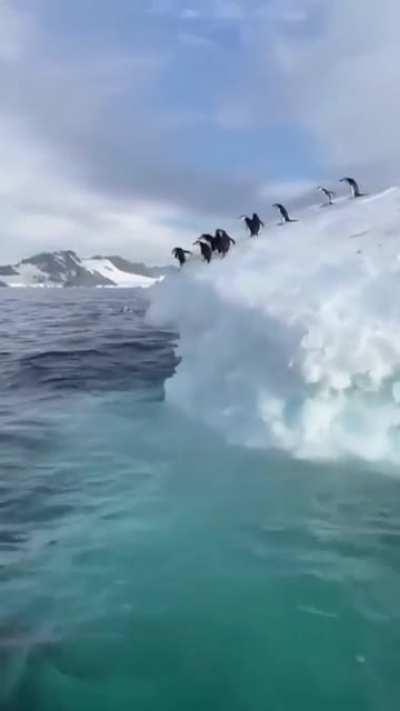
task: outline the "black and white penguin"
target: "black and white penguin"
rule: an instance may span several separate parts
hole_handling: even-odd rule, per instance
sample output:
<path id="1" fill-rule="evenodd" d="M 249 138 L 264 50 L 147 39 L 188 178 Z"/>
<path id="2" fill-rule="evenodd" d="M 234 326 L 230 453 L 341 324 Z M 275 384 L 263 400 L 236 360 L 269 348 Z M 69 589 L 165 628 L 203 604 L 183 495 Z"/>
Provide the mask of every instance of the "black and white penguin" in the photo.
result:
<path id="1" fill-rule="evenodd" d="M 224 257 L 229 251 L 231 244 L 236 244 L 236 242 L 225 230 L 221 229 L 217 229 L 215 232 L 215 238 L 218 252 Z"/>
<path id="2" fill-rule="evenodd" d="M 243 215 L 240 219 L 244 221 L 250 233 L 250 237 L 257 237 L 260 231 L 264 226 L 264 224 L 260 218 L 257 213 L 253 213 L 253 215 L 251 218 L 247 216 Z"/>
<path id="3" fill-rule="evenodd" d="M 172 251 L 172 255 L 178 260 L 181 267 L 183 266 L 183 265 L 186 261 L 186 255 L 189 255 L 193 253 L 188 250 L 186 250 L 180 247 L 175 247 Z"/>
<path id="4" fill-rule="evenodd" d="M 278 209 L 281 215 L 283 224 L 284 223 L 297 222 L 298 220 L 290 218 L 288 212 L 286 208 L 283 204 L 279 203 L 274 203 L 273 206 L 274 207 Z"/>
<path id="5" fill-rule="evenodd" d="M 332 191 L 328 189 L 321 186 L 318 186 L 317 190 L 321 193 L 327 198 L 328 202 L 323 204 L 323 206 L 332 205 L 333 203 L 333 199 L 335 195 L 334 191 Z"/>
<path id="6" fill-rule="evenodd" d="M 203 242 L 199 239 L 192 244 L 197 245 L 199 245 L 201 253 L 203 260 L 207 262 L 208 263 L 210 263 L 212 256 L 212 250 L 210 246 L 207 242 Z"/>
<path id="7" fill-rule="evenodd" d="M 353 198 L 355 199 L 361 197 L 365 195 L 365 193 L 361 193 L 359 186 L 356 180 L 350 177 L 345 177 L 339 180 L 339 182 L 345 182 L 350 186 Z"/>
<path id="8" fill-rule="evenodd" d="M 215 236 L 212 235 L 207 233 L 203 233 L 200 237 L 200 241 L 205 241 L 210 245 L 212 252 L 217 251 L 218 249 L 217 241 L 215 237 Z"/>

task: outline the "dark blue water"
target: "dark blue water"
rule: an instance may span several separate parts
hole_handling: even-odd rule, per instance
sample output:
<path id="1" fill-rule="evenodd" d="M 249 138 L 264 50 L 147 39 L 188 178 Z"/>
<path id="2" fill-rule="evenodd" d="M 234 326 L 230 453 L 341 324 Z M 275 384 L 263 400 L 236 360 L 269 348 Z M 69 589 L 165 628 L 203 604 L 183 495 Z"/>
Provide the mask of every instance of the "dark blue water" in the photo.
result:
<path id="1" fill-rule="evenodd" d="M 1 290 L 0 354 L 0 711 L 110 710 L 177 711 L 208 709 L 239 711 L 343 710 L 396 711 L 400 705 L 400 612 L 400 485 L 397 479 L 354 466 L 317 466 L 228 445 L 213 432 L 186 418 L 164 398 L 164 383 L 179 366 L 174 351 L 177 335 L 169 330 L 155 330 L 144 323 L 146 304 L 138 292 L 118 290 L 13 291 Z"/>

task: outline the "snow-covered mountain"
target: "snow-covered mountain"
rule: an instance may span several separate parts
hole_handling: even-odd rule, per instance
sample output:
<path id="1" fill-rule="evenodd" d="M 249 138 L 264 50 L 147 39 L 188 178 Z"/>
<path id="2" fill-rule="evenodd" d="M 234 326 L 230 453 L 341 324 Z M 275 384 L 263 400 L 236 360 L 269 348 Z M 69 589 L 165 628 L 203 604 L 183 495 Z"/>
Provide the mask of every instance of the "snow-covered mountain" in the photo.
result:
<path id="1" fill-rule="evenodd" d="M 74 252 L 70 250 L 52 252 L 45 252 L 23 260 L 15 265 L 0 266 L 0 286 L 7 287 L 116 287 L 147 288 L 163 278 L 171 268 L 149 267 L 139 263 L 134 263 L 117 256 L 97 256 L 90 258 L 81 258 Z"/>

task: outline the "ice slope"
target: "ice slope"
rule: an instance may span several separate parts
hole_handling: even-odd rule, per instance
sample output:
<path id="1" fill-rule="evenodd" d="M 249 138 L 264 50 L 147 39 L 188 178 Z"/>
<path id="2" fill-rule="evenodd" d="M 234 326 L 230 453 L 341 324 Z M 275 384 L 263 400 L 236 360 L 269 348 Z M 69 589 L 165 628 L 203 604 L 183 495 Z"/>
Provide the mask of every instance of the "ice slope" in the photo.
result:
<path id="1" fill-rule="evenodd" d="M 197 262 L 188 263 L 182 271 L 155 288 L 149 318 L 152 323 L 175 323 L 180 333 L 179 354 L 182 358 L 177 374 L 167 385 L 167 397 L 193 417 L 204 421 L 225 434 L 231 441 L 284 450 L 298 457 L 315 458 L 360 457 L 371 462 L 400 462 L 400 189 L 393 189 L 357 200 L 340 200 L 332 207 L 314 206 L 299 215 L 300 222 L 278 227 L 272 220 L 259 238 L 252 240 L 238 227 L 239 242 L 225 260 L 215 259 L 210 266 Z"/>

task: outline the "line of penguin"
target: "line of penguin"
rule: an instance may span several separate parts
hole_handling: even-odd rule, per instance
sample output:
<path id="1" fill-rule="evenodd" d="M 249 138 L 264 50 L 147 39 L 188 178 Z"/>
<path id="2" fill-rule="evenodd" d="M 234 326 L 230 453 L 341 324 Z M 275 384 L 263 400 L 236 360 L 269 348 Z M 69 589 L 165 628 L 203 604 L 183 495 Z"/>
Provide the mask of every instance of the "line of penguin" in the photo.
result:
<path id="1" fill-rule="evenodd" d="M 193 244 L 199 246 L 201 255 L 203 259 L 206 263 L 210 263 L 214 252 L 224 258 L 229 251 L 231 246 L 236 244 L 235 240 L 223 229 L 217 229 L 214 235 L 204 233 Z M 244 215 L 239 218 L 244 221 L 251 237 L 257 237 L 264 225 L 257 213 L 253 213 L 252 218 Z M 366 194 L 361 192 L 358 183 L 354 178 L 348 177 L 344 177 L 339 181 L 347 184 L 351 190 L 351 194 L 354 199 L 364 196 Z M 288 211 L 284 205 L 280 203 L 274 203 L 273 207 L 279 211 L 281 218 L 281 224 L 298 222 L 298 220 L 290 217 Z M 191 251 L 176 246 L 172 251 L 172 255 L 176 258 L 181 267 L 185 264 L 188 255 L 192 255 Z M 322 186 L 318 186 L 317 190 L 328 200 L 321 206 L 325 207 L 333 205 L 333 200 L 335 196 L 335 192 Z"/>

